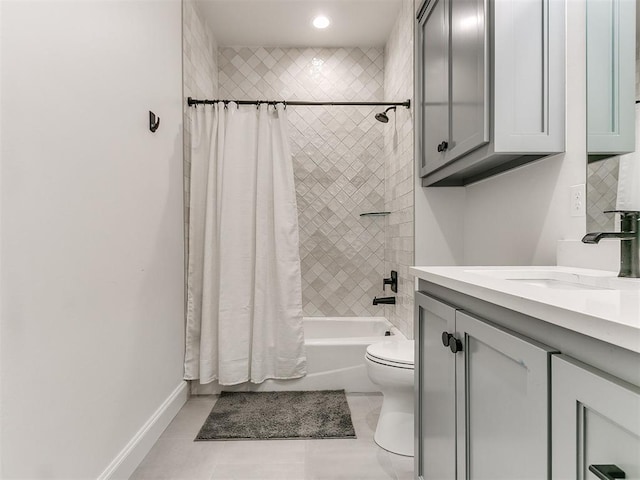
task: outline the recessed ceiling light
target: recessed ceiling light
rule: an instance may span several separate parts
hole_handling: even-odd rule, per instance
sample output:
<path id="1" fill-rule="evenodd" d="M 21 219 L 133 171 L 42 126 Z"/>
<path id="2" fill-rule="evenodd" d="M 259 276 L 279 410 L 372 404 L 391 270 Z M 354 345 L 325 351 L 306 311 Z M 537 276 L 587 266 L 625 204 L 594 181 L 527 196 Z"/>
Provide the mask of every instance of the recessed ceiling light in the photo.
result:
<path id="1" fill-rule="evenodd" d="M 313 26 L 319 29 L 323 29 L 328 27 L 329 26 L 331 22 L 330 21 L 326 16 L 321 15 L 314 18 L 313 22 Z"/>

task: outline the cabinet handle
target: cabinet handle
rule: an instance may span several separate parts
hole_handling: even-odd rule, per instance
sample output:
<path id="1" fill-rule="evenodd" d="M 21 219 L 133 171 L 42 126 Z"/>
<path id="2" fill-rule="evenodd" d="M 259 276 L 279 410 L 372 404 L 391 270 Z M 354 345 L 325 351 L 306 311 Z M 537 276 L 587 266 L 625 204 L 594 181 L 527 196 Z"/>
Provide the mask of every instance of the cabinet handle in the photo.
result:
<path id="1" fill-rule="evenodd" d="M 626 473 L 615 465 L 608 464 L 606 465 L 591 465 L 588 467 L 589 471 L 593 473 L 601 480 L 607 480 L 622 479 L 626 478 Z"/>
<path id="2" fill-rule="evenodd" d="M 444 331 L 441 336 L 442 342 L 444 347 L 449 347 L 452 353 L 456 353 L 462 350 L 462 343 L 460 340 L 456 339 L 454 335 Z"/>
<path id="3" fill-rule="evenodd" d="M 455 354 L 461 351 L 462 351 L 463 347 L 462 342 L 458 339 L 451 335 L 449 339 L 449 345 L 451 352 Z"/>
<path id="4" fill-rule="evenodd" d="M 437 150 L 438 152 L 442 152 L 446 151 L 448 147 L 448 143 L 447 141 L 443 141 L 437 146 Z"/>

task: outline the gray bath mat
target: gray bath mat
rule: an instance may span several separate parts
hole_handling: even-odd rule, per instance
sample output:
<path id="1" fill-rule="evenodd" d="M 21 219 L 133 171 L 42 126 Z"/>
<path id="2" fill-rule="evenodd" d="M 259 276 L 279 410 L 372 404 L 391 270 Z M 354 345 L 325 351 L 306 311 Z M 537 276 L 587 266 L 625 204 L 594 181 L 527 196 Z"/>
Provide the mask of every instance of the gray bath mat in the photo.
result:
<path id="1" fill-rule="evenodd" d="M 222 392 L 197 436 L 195 440 L 285 439 L 317 439 L 356 438 L 345 394 L 343 390 L 336 391 L 296 391 L 274 392 Z"/>

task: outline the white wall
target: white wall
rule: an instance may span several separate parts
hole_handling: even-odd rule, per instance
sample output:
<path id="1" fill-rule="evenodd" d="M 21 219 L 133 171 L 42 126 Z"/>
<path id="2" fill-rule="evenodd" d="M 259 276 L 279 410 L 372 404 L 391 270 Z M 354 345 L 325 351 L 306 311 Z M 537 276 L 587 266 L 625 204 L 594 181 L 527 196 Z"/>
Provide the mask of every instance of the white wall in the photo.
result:
<path id="1" fill-rule="evenodd" d="M 416 185 L 416 265 L 552 265 L 556 264 L 556 246 L 558 240 L 581 238 L 585 231 L 585 217 L 571 217 L 569 188 L 573 185 L 584 184 L 586 179 L 586 76 L 585 56 L 573 53 L 586 51 L 583 2 L 567 2 L 566 139 L 566 153 L 556 155 L 466 187 L 448 188 L 423 188 Z"/>
<path id="2" fill-rule="evenodd" d="M 1 328 L 2 478 L 97 478 L 182 382 L 183 314 L 181 6 L 179 0 L 129 1 L 97 0 L 39 1 L 2 1 L 2 11 L 1 224 Z M 159 130 L 153 135 L 148 128 L 148 109 L 162 117 Z"/>

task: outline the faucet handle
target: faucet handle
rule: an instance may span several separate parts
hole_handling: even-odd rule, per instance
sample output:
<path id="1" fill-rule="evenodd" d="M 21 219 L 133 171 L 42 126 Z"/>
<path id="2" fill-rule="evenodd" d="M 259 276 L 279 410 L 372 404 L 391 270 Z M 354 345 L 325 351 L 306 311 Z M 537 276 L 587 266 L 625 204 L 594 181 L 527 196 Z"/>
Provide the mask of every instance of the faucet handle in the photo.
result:
<path id="1" fill-rule="evenodd" d="M 383 281 L 383 292 L 386 288 L 386 285 L 390 285 L 391 287 L 392 292 L 397 293 L 398 280 L 398 276 L 397 271 L 392 270 L 391 272 L 391 276 L 388 278 L 384 278 Z"/>
<path id="2" fill-rule="evenodd" d="M 640 211 L 624 210 L 608 210 L 603 213 L 617 213 L 621 215 L 620 228 L 622 232 L 630 232 L 637 233 L 640 229 L 640 225 L 637 223 L 640 222 Z"/>
<path id="3" fill-rule="evenodd" d="M 630 210 L 607 210 L 602 213 L 615 213 L 619 214 L 624 217 L 625 216 L 640 216 L 640 211 Z"/>

